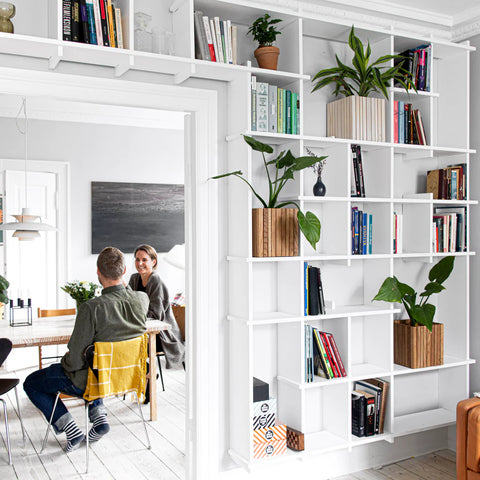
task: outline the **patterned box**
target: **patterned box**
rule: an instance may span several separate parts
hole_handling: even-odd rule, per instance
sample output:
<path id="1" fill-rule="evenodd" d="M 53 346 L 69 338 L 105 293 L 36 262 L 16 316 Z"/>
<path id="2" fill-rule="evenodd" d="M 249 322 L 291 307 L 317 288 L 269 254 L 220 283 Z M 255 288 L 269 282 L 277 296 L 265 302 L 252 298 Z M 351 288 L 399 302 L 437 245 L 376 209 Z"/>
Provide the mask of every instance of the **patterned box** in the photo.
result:
<path id="1" fill-rule="evenodd" d="M 305 447 L 304 446 L 304 434 L 301 432 L 294 429 L 290 427 L 287 427 L 287 447 L 293 450 L 298 451 L 303 451 Z"/>
<path id="2" fill-rule="evenodd" d="M 253 458 L 258 459 L 281 455 L 286 452 L 286 424 L 255 430 L 253 433 Z"/>
<path id="3" fill-rule="evenodd" d="M 276 399 L 267 400 L 253 403 L 253 430 L 271 427 L 275 426 L 276 408 Z"/>

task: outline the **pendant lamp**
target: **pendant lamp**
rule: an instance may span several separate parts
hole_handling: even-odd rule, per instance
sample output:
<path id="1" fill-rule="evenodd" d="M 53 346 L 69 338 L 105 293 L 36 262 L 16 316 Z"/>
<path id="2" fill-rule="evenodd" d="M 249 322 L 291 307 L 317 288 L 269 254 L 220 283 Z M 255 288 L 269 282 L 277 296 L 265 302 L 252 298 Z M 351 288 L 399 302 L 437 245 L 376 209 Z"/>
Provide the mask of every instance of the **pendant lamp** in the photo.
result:
<path id="1" fill-rule="evenodd" d="M 12 236 L 17 238 L 21 241 L 33 240 L 36 238 L 40 237 L 40 231 L 54 231 L 57 229 L 49 224 L 42 223 L 40 216 L 33 214 L 27 206 L 27 171 L 28 149 L 28 123 L 26 99 L 24 96 L 21 108 L 18 115 L 23 111 L 25 122 L 25 130 L 23 131 L 19 129 L 24 136 L 25 162 L 24 168 L 25 188 L 25 207 L 22 208 L 22 214 L 12 215 L 16 220 L 15 222 L 5 223 L 0 225 L 0 230 L 15 230 Z"/>

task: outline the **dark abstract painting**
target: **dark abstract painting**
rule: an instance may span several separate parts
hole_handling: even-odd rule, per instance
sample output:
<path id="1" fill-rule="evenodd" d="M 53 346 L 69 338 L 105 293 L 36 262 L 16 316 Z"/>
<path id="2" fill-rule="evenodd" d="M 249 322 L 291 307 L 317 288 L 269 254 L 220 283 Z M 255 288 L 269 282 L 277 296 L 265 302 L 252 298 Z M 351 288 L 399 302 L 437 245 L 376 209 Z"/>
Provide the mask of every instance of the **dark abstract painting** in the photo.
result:
<path id="1" fill-rule="evenodd" d="M 97 255 L 105 246 L 114 246 L 126 253 L 132 253 L 138 244 L 148 244 L 152 246 L 159 252 L 168 252 L 175 244 L 184 244 L 184 186 L 176 184 L 157 184 L 106 182 L 92 182 L 92 253 Z"/>

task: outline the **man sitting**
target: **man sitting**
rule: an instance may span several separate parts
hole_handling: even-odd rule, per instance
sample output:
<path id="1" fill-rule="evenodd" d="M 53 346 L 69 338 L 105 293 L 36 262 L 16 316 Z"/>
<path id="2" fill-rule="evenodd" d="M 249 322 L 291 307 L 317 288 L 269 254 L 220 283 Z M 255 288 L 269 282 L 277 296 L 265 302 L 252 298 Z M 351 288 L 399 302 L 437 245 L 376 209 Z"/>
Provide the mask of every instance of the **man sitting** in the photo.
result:
<path id="1" fill-rule="evenodd" d="M 148 296 L 143 292 L 136 292 L 124 286 L 122 278 L 126 270 L 124 257 L 121 251 L 113 247 L 106 247 L 99 255 L 97 261 L 97 276 L 103 288 L 101 296 L 92 299 L 80 305 L 78 309 L 74 329 L 68 345 L 68 351 L 60 362 L 30 374 L 25 380 L 23 387 L 30 400 L 44 415 L 48 422 L 52 413 L 57 392 L 61 391 L 74 396 L 83 396 L 87 382 L 88 367 L 84 356 L 85 348 L 96 342 L 113 342 L 126 340 L 142 335 L 146 329 L 146 315 L 149 303 Z M 60 398 L 51 421 L 56 433 L 65 432 L 67 441 L 64 451 L 68 452 L 78 447 L 85 437 Z M 107 412 L 100 398 L 89 405 L 89 419 L 93 424 L 89 432 L 89 441 L 97 441 L 110 430 L 106 417 Z"/>

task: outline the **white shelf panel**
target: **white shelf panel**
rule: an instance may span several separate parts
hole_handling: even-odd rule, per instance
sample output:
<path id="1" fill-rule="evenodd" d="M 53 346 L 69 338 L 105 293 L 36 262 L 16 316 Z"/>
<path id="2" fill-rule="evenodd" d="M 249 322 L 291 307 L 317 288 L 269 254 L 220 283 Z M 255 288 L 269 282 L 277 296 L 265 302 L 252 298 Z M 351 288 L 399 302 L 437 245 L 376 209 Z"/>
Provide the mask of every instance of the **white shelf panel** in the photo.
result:
<path id="1" fill-rule="evenodd" d="M 394 364 L 394 375 L 416 374 L 416 373 L 428 371 L 434 371 L 449 368 L 473 364 L 477 362 L 473 359 L 462 359 L 455 357 L 444 355 L 444 364 L 436 366 L 421 368 L 413 369 L 400 365 Z"/>
<path id="2" fill-rule="evenodd" d="M 359 380 L 359 379 L 372 377 L 379 376 L 386 376 L 391 374 L 387 369 L 368 363 L 351 365 L 350 378 L 351 381 Z"/>
<path id="3" fill-rule="evenodd" d="M 414 101 L 416 96 L 423 97 L 439 97 L 439 93 L 434 92 L 420 91 L 415 92 L 415 90 L 411 89 L 407 92 L 403 88 L 397 87 L 393 87 L 393 88 L 388 89 L 394 93 L 396 97 L 401 96 L 403 96 L 409 98 L 409 99 Z"/>
<path id="4" fill-rule="evenodd" d="M 348 203 L 346 202 L 355 203 L 383 203 L 390 204 L 388 203 L 403 204 L 428 204 L 456 206 L 474 205 L 478 204 L 478 200 L 436 200 L 432 198 L 395 198 L 377 197 L 379 198 L 371 197 L 331 197 L 300 196 L 290 198 L 292 199 L 303 201 L 307 203 L 320 203 L 341 202 Z M 286 200 L 291 199 L 286 197 Z"/>
<path id="5" fill-rule="evenodd" d="M 305 434 L 305 449 L 304 451 L 307 456 L 310 453 L 328 452 L 348 447 L 348 441 L 341 437 L 333 434 L 327 431 L 324 431 L 307 434 Z"/>
<path id="6" fill-rule="evenodd" d="M 351 444 L 353 447 L 367 444 L 374 443 L 380 441 L 387 441 L 391 443 L 393 442 L 393 438 L 394 438 L 392 434 L 376 434 L 366 437 L 357 437 L 353 435 L 351 435 Z"/>
<path id="7" fill-rule="evenodd" d="M 450 411 L 442 408 L 395 417 L 394 418 L 394 435 L 399 436 L 406 435 L 411 433 L 424 431 L 436 428 L 447 426 L 455 423 L 456 419 L 456 415 L 454 411 Z"/>
<path id="8" fill-rule="evenodd" d="M 229 454 L 236 463 L 240 466 L 253 470 L 257 468 L 264 468 L 269 465 L 281 463 L 288 462 L 295 458 L 299 458 L 302 454 L 301 452 L 296 452 L 287 448 L 286 454 L 260 459 L 255 459 L 250 461 L 232 449 L 229 450 Z"/>

